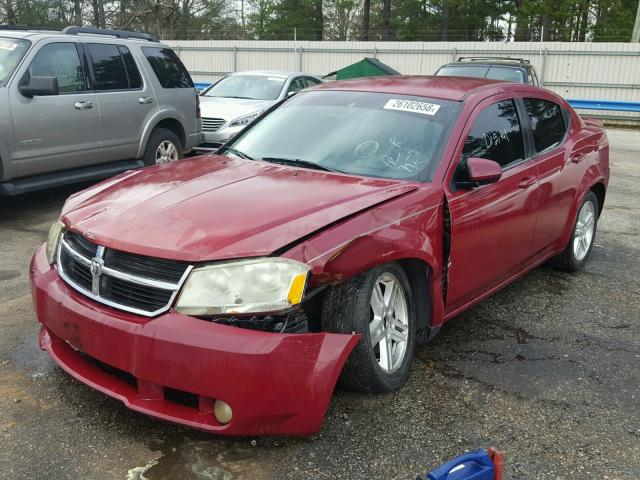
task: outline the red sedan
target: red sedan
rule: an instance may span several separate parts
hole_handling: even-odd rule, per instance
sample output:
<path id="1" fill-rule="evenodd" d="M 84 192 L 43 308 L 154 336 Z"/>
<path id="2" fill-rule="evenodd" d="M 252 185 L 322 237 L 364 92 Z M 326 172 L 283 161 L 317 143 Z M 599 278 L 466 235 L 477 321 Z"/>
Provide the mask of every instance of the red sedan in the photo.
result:
<path id="1" fill-rule="evenodd" d="M 608 141 L 602 128 L 581 119 L 561 97 L 537 87 L 468 78 L 426 77 L 393 77 L 330 83 L 308 90 L 269 110 L 216 154 L 125 173 L 70 197 L 46 242 L 35 254 L 31 267 L 33 297 L 41 328 L 40 345 L 70 375 L 143 413 L 221 434 L 310 434 L 319 429 L 337 380 L 351 389 L 374 392 L 394 391 L 406 382 L 416 345 L 430 340 L 446 321 L 546 261 L 573 272 L 583 265 L 591 252 L 609 178 Z"/>

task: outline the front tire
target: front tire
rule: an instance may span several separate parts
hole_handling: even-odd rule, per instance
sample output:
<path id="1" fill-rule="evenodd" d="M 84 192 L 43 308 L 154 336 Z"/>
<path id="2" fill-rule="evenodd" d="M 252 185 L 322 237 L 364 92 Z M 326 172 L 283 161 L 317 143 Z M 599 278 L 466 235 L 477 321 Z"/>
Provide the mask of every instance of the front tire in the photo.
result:
<path id="1" fill-rule="evenodd" d="M 146 166 L 165 164 L 178 160 L 182 157 L 182 145 L 177 135 L 172 131 L 165 128 L 156 128 L 151 134 L 142 158 Z"/>
<path id="2" fill-rule="evenodd" d="M 362 333 L 362 339 L 351 354 L 341 373 L 340 384 L 351 390 L 370 392 L 389 392 L 399 389 L 407 380 L 414 354 L 416 338 L 415 312 L 411 288 L 404 270 L 396 263 L 391 263 L 373 269 L 331 289 L 325 296 L 323 307 L 323 321 L 329 331 L 344 333 Z"/>
<path id="3" fill-rule="evenodd" d="M 551 260 L 550 264 L 559 269 L 571 272 L 575 272 L 582 268 L 586 262 L 591 252 L 595 239 L 599 212 L 598 209 L 598 201 L 596 196 L 591 190 L 584 198 L 580 206 L 574 227 L 569 241 L 564 251 L 559 255 Z"/>

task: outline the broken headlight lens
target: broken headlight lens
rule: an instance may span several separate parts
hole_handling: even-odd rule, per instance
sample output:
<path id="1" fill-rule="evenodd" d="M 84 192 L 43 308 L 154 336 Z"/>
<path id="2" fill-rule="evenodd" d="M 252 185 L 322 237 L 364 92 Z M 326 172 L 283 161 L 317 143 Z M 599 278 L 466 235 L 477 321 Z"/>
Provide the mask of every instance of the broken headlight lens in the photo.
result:
<path id="1" fill-rule="evenodd" d="M 52 224 L 50 228 L 46 245 L 46 255 L 48 260 L 50 264 L 54 264 L 56 261 L 56 257 L 59 243 L 62 232 L 64 228 L 64 225 L 61 220 L 58 220 Z"/>
<path id="2" fill-rule="evenodd" d="M 305 287 L 309 270 L 309 266 L 293 260 L 278 258 L 261 258 L 248 260 L 208 265 L 196 268 L 190 274 L 181 292 L 176 305 L 176 311 L 189 315 L 201 315 L 261 313 L 281 311 L 301 302 Z"/>

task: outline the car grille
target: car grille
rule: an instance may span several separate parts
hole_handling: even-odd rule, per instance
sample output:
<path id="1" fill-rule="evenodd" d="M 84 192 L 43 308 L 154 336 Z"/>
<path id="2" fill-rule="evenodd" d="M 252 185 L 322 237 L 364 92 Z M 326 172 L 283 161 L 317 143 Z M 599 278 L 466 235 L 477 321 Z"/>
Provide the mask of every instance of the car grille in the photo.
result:
<path id="1" fill-rule="evenodd" d="M 225 124 L 225 120 L 221 118 L 202 118 L 202 128 L 204 132 L 216 132 Z"/>
<path id="2" fill-rule="evenodd" d="M 58 268 L 61 276 L 70 286 L 97 301 L 115 308 L 147 316 L 154 316 L 169 309 L 178 291 L 191 269 L 188 263 L 133 254 L 96 245 L 79 234 L 66 231 L 60 243 L 58 258 Z"/>

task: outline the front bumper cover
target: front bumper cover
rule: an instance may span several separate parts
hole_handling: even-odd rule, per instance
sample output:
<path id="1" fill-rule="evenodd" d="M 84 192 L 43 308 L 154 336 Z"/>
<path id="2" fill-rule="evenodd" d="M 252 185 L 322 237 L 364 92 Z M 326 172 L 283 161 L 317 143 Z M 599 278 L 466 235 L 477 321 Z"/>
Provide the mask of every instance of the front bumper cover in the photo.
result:
<path id="1" fill-rule="evenodd" d="M 30 269 L 33 299 L 38 319 L 43 325 L 39 338 L 41 348 L 47 351 L 53 360 L 76 379 L 123 402 L 129 408 L 155 417 L 211 432 L 228 435 L 302 435 L 316 433 L 320 428 L 339 374 L 348 356 L 359 340 L 359 336 L 326 333 L 292 334 L 267 333 L 220 325 L 172 312 L 151 319 L 143 318 L 100 305 L 74 291 L 61 280 L 55 267 L 49 266 L 42 246 L 34 255 Z M 213 405 L 216 399 L 224 400 L 233 410 L 233 419 L 223 426 L 213 416 Z M 167 399 L 166 389 L 184 391 L 197 399 L 196 405 L 188 406 Z M 134 381 L 127 381 L 100 367 L 102 363 L 126 373 Z"/>

